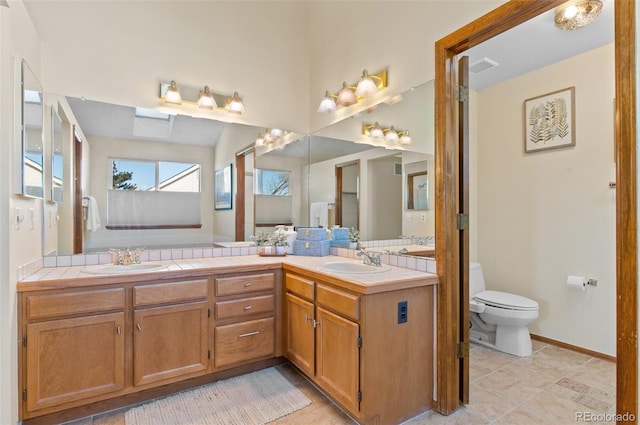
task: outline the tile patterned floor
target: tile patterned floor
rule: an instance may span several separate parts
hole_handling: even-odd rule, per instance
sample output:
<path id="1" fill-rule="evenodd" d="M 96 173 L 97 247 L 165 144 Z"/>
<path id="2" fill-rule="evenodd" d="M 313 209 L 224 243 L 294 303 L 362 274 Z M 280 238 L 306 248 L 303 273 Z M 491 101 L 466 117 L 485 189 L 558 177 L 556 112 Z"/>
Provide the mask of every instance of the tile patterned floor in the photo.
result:
<path id="1" fill-rule="evenodd" d="M 427 412 L 408 421 L 403 425 L 442 424 L 472 425 L 477 424 L 514 425 L 525 425 L 532 424 L 559 425 L 583 423 L 598 424 L 615 424 L 611 417 L 615 412 L 615 363 L 543 343 L 533 341 L 534 354 L 525 358 L 508 355 L 473 343 L 470 352 L 470 403 L 449 416 L 444 416 L 434 412 Z M 320 424 L 332 425 L 355 424 L 351 419 L 325 397 L 290 365 L 283 365 L 278 368 L 283 374 L 312 400 L 312 405 L 272 423 L 277 425 Z M 66 425 L 124 425 L 124 409 L 118 411 L 74 421 Z"/>

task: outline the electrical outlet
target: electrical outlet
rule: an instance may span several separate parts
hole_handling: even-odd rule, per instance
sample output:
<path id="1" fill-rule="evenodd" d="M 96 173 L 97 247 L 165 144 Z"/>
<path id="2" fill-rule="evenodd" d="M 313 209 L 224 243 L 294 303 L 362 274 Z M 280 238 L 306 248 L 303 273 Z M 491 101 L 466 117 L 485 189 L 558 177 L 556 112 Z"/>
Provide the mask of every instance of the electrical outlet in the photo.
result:
<path id="1" fill-rule="evenodd" d="M 406 213 L 405 216 L 405 221 L 407 222 L 411 222 L 411 213 Z"/>
<path id="2" fill-rule="evenodd" d="M 422 222 L 426 222 L 426 213 L 421 213 L 420 216 L 420 221 Z"/>
<path id="3" fill-rule="evenodd" d="M 398 303 L 398 324 L 405 323 L 407 322 L 408 318 L 408 301 L 401 301 L 399 302 Z"/>

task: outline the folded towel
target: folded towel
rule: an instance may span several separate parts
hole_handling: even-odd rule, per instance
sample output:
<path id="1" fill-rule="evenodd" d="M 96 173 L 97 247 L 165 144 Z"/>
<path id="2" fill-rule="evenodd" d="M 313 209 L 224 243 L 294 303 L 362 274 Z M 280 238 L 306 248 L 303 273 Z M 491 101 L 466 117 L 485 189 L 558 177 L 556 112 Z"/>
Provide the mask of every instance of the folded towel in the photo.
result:
<path id="1" fill-rule="evenodd" d="M 326 227 L 328 226 L 328 214 L 329 202 L 313 202 L 310 206 L 310 226 L 313 227 L 319 226 Z"/>
<path id="2" fill-rule="evenodd" d="M 101 221 L 98 208 L 97 202 L 95 198 L 91 196 L 88 196 L 83 198 L 83 207 L 85 203 L 84 200 L 87 200 L 86 205 L 87 209 L 86 222 L 86 229 L 90 231 L 95 231 L 101 227 Z"/>

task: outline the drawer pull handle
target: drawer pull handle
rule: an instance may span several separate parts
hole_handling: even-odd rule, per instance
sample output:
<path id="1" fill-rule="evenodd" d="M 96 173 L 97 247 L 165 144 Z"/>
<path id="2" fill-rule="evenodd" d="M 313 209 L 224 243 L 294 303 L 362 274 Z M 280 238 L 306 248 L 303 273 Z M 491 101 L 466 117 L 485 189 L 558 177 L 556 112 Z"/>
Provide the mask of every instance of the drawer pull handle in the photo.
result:
<path id="1" fill-rule="evenodd" d="M 120 325 L 117 325 L 117 334 L 120 335 L 121 333 L 121 329 Z"/>
<path id="2" fill-rule="evenodd" d="M 140 323 L 137 323 L 136 326 L 139 331 L 143 331 L 142 330 Z"/>
<path id="3" fill-rule="evenodd" d="M 252 307 L 250 304 L 249 306 L 245 306 L 244 309 L 246 311 L 251 309 Z"/>
<path id="4" fill-rule="evenodd" d="M 244 287 L 249 287 L 253 285 L 253 283 L 251 282 L 246 282 L 244 285 Z"/>
<path id="5" fill-rule="evenodd" d="M 242 338 L 252 336 L 257 335 L 261 332 L 257 331 L 253 331 L 255 332 L 251 332 L 243 334 L 238 335 L 238 338 Z"/>

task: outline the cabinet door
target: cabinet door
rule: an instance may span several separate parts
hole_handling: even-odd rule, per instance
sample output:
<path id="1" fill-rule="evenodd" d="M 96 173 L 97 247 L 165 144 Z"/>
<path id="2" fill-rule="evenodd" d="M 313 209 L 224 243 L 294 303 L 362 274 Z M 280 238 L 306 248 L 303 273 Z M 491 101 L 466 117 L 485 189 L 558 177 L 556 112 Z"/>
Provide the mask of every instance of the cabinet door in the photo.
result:
<path id="1" fill-rule="evenodd" d="M 63 406 L 67 403 L 99 395 L 118 391 L 124 389 L 124 312 L 46 321 L 27 325 L 26 369 L 26 410 L 30 412 L 53 406 Z"/>
<path id="2" fill-rule="evenodd" d="M 309 376 L 313 376 L 314 370 L 314 339 L 313 314 L 314 308 L 312 303 L 303 300 L 294 295 L 286 293 L 287 316 L 286 320 L 287 332 L 287 356 L 289 360 Z"/>
<path id="3" fill-rule="evenodd" d="M 317 306 L 316 351 L 316 378 L 322 387 L 340 403 L 353 412 L 357 412 L 359 407 L 358 395 L 359 387 L 359 349 L 358 344 L 359 328 L 358 324 L 321 308 Z"/>
<path id="4" fill-rule="evenodd" d="M 138 310 L 134 310 L 134 385 L 142 385 L 160 381 L 175 380 L 189 374 L 206 372 L 208 365 L 208 346 L 207 329 L 208 305 L 207 301 L 196 302 Z"/>

